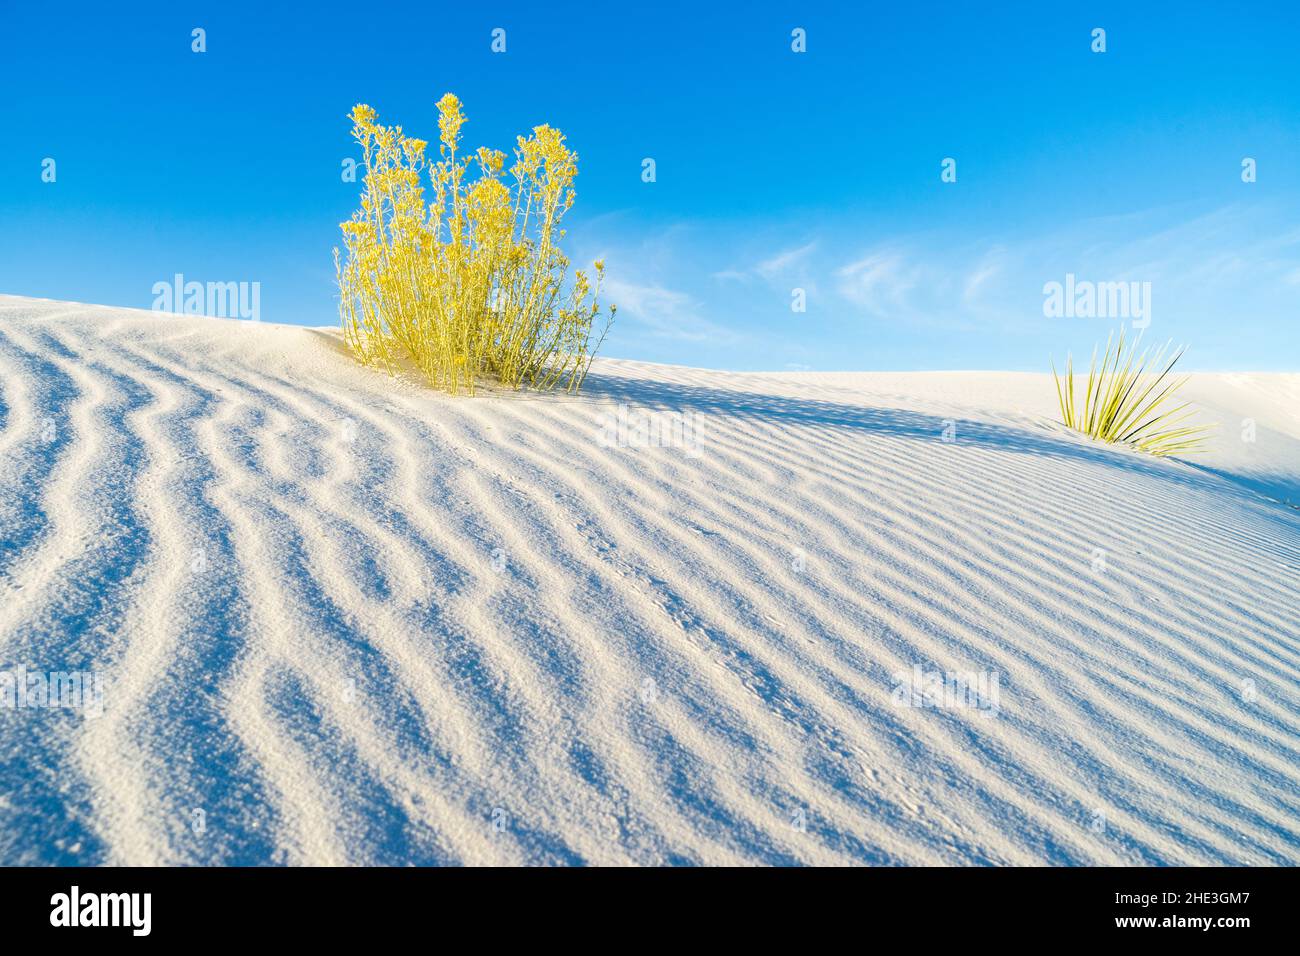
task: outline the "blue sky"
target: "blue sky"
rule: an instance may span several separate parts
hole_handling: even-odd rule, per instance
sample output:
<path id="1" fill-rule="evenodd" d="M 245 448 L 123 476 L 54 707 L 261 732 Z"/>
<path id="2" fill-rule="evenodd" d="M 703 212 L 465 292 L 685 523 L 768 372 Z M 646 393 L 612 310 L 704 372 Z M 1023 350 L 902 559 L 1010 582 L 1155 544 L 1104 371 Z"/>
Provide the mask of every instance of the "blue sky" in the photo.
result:
<path id="1" fill-rule="evenodd" d="M 620 317 L 604 351 L 613 356 L 734 369 L 1046 368 L 1047 356 L 1088 349 L 1123 320 L 1044 316 L 1044 284 L 1066 280 L 1150 283 L 1150 335 L 1189 343 L 1188 368 L 1300 369 L 1300 11 L 1291 3 L 1204 6 L 1196 3 L 850 4 L 785 3 L 703 4 L 335 4 L 60 4 L 58 8 L 0 2 L 0 78 L 7 95 L 0 166 L 0 292 L 149 308 L 158 280 L 260 281 L 262 320 L 322 325 L 337 321 L 331 252 L 360 188 L 340 178 L 342 158 L 354 154 L 345 114 L 359 101 L 418 135 L 436 138 L 435 100 L 452 90 L 465 102 L 467 144 L 508 148 L 516 135 L 543 121 L 561 128 L 581 157 L 577 204 L 567 223 L 575 261 L 604 256 Z M 506 29 L 506 53 L 490 51 L 493 28 Z M 793 28 L 806 29 L 807 53 L 791 51 Z M 193 28 L 206 29 L 207 52 L 191 52 Z M 956 160 L 957 182 L 941 182 L 943 159 Z M 1256 160 L 1257 182 L 1242 182 L 1243 158 Z M 1091 52 L 1095 27 L 1106 29 L 1106 52 Z M 56 182 L 40 180 L 45 157 L 56 160 Z M 656 182 L 642 182 L 643 158 L 655 159 Z M 792 289 L 804 289 L 806 312 L 792 312 Z"/>

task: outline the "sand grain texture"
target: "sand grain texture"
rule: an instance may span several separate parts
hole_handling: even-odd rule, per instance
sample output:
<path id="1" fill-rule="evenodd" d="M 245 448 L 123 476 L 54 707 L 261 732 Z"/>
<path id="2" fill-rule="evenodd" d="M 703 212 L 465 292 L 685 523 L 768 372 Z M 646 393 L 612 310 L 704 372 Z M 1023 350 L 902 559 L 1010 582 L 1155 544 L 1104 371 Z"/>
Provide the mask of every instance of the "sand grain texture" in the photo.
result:
<path id="1" fill-rule="evenodd" d="M 57 710 L 0 710 L 0 864 L 444 863 L 1215 864 L 1300 863 L 1300 511 L 1300 375 L 1196 375 L 1187 393 L 1224 425 L 1213 452 L 1195 467 L 1101 447 L 1057 429 L 1050 376 L 1006 373 L 736 374 L 600 360 L 583 396 L 446 396 L 355 366 L 331 332 L 0 296 L 0 668 L 101 670 L 110 682 L 102 717 Z M 999 674 L 997 713 L 898 705 L 895 675 L 914 667 Z M 699 416 L 698 455 L 679 447 L 605 447 L 597 437 L 618 406 Z"/>

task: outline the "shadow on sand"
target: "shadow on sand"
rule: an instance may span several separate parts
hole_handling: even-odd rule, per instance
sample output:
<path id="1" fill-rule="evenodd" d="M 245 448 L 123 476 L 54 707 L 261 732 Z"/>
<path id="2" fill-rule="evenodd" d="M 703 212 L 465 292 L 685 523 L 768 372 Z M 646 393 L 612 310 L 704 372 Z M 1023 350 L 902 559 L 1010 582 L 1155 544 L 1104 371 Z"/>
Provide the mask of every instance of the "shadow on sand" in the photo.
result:
<path id="1" fill-rule="evenodd" d="M 905 409 L 865 406 L 832 401 L 602 375 L 592 372 L 582 394 L 601 401 L 633 404 L 640 407 L 756 420 L 783 426 L 835 427 L 897 438 L 938 441 L 949 423 L 955 423 L 955 443 L 1103 465 L 1221 495 L 1227 493 L 1276 510 L 1283 525 L 1300 536 L 1300 514 L 1288 501 L 1300 500 L 1300 474 L 1269 479 L 1209 467 L 1177 459 L 1160 459 L 1129 450 L 1103 446 L 1085 439 L 1016 427 L 961 419 L 945 419 L 939 416 Z"/>

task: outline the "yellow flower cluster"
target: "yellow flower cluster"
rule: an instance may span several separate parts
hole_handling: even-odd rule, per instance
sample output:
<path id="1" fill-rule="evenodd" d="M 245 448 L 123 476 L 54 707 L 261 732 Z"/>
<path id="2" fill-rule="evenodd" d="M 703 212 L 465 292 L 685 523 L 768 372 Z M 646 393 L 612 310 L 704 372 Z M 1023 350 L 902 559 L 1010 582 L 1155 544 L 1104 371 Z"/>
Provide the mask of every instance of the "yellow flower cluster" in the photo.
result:
<path id="1" fill-rule="evenodd" d="M 378 125 L 376 111 L 361 103 L 350 114 L 353 136 L 363 151 L 365 174 L 360 208 L 342 227 L 345 256 L 335 250 L 343 331 L 348 345 L 361 361 L 394 370 L 407 359 L 436 387 L 473 392 L 477 377 L 489 374 L 505 385 L 578 390 L 617 310 L 611 304 L 601 334 L 593 341 L 593 327 L 602 313 L 597 299 L 605 264 L 595 262 L 595 283 L 580 269 L 568 281 L 569 260 L 557 245 L 564 234 L 558 223 L 573 204 L 577 159 L 558 130 L 542 125 L 517 141 L 509 186 L 502 178 L 506 155 L 483 147 L 473 154 L 478 176 L 467 182 L 468 164 L 457 154 L 465 118 L 459 99 L 448 92 L 439 102 L 439 161 L 425 162 L 426 141 L 405 136 L 401 128 Z M 432 202 L 426 204 L 421 179 L 427 169 L 432 188 Z"/>

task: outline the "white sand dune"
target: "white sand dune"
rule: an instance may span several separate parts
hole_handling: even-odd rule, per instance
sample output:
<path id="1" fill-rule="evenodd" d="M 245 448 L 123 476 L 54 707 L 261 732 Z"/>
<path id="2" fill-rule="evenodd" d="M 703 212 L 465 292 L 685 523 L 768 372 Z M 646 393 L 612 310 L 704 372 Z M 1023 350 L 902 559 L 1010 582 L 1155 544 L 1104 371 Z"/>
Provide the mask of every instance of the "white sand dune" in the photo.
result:
<path id="1" fill-rule="evenodd" d="M 102 716 L 54 708 L 0 709 L 0 863 L 1011 863 L 1300 864 L 1300 511 L 1300 375 L 1196 375 L 1187 391 L 1224 429 L 1197 466 L 1101 447 L 1055 427 L 1051 376 L 1001 373 L 736 374 L 600 360 L 582 397 L 503 394 L 453 398 L 355 366 L 328 332 L 0 296 L 0 669 L 100 671 L 108 680 Z M 912 706 L 894 690 L 911 669 L 997 676 L 996 707 Z M 627 422 L 696 424 L 693 447 L 610 447 L 601 437 L 623 405 Z"/>

